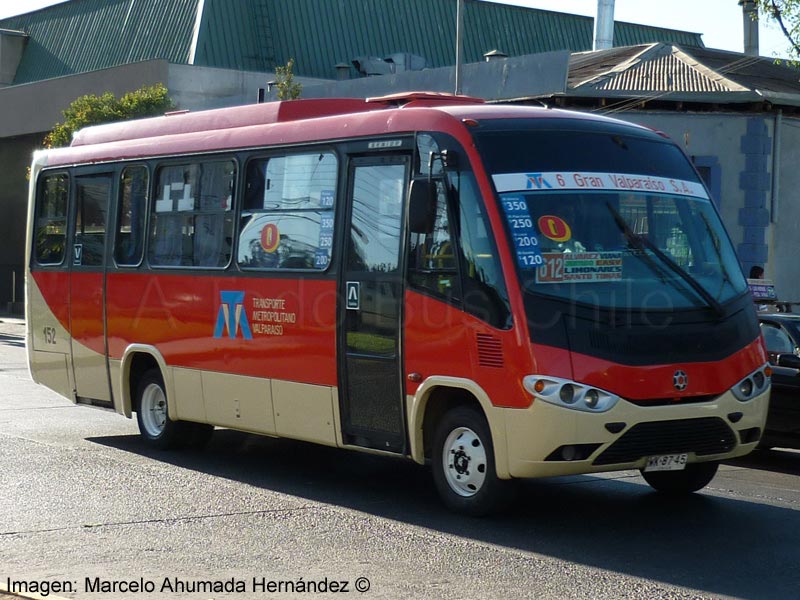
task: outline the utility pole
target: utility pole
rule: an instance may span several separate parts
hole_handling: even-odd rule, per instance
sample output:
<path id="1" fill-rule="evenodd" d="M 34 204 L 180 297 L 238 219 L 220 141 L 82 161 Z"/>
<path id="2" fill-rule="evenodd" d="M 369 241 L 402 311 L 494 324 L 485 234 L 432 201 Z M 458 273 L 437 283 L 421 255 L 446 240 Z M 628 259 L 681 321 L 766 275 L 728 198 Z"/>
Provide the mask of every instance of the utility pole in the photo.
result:
<path id="1" fill-rule="evenodd" d="M 457 0 L 457 9 L 456 40 L 456 51 L 455 74 L 455 94 L 459 96 L 462 92 L 462 60 L 463 62 L 462 51 L 463 23 L 463 18 L 464 0 Z"/>

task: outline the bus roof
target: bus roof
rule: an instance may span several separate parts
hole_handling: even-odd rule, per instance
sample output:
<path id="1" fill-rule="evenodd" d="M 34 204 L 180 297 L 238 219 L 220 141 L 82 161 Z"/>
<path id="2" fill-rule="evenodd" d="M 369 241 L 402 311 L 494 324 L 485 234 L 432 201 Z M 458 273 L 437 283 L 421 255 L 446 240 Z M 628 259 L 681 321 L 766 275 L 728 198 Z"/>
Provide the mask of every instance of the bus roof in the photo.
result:
<path id="1" fill-rule="evenodd" d="M 175 111 L 159 117 L 117 122 L 88 127 L 76 132 L 71 145 L 73 147 L 160 136 L 270 124 L 396 108 L 407 106 L 411 107 L 482 104 L 484 100 L 472 97 L 430 92 L 411 92 L 364 99 L 358 98 L 339 98 L 305 99 L 240 106 L 194 112 L 186 111 Z"/>
<path id="2" fill-rule="evenodd" d="M 158 117 L 118 122 L 88 127 L 76 132 L 71 146 L 37 153 L 35 161 L 43 166 L 50 166 L 138 159 L 175 154 L 198 153 L 273 145 L 305 143 L 363 136 L 388 135 L 422 130 L 463 131 L 462 123 L 471 120 L 527 118 L 559 118 L 624 123 L 603 116 L 525 105 L 488 104 L 477 98 L 429 92 L 412 92 L 374 98 L 343 98 L 309 99 L 264 103 L 194 112 L 179 111 Z M 302 127 L 303 122 L 315 119 L 315 127 Z M 625 123 L 630 128 L 641 128 L 630 123 Z"/>

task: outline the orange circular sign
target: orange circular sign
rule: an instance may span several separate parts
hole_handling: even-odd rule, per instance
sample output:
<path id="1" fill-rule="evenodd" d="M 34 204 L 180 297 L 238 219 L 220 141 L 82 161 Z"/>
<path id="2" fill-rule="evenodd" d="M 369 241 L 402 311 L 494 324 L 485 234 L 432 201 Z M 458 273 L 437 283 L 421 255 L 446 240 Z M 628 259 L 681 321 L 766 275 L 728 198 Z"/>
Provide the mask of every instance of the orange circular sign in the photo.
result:
<path id="1" fill-rule="evenodd" d="M 559 217 L 552 215 L 543 215 L 538 219 L 537 224 L 540 231 L 545 237 L 557 242 L 564 242 L 571 239 L 571 228 L 564 220 Z"/>
<path id="2" fill-rule="evenodd" d="M 265 252 L 271 253 L 276 251 L 280 243 L 280 237 L 278 228 L 276 224 L 270 223 L 263 227 L 261 234 L 261 245 Z"/>

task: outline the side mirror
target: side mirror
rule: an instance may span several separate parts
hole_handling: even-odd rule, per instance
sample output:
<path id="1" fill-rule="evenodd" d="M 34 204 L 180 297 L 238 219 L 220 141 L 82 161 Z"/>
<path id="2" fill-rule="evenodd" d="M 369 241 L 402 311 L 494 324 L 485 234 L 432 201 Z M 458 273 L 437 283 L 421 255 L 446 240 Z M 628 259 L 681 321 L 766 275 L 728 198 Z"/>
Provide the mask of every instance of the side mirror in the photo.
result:
<path id="1" fill-rule="evenodd" d="M 413 179 L 410 184 L 409 197 L 409 228 L 412 233 L 424 234 L 428 234 L 433 232 L 435 220 L 436 201 L 436 185 L 434 181 L 429 179 Z"/>
<path id="2" fill-rule="evenodd" d="M 777 354 L 777 365 L 783 367 L 791 368 L 800 370 L 800 358 L 796 355 L 787 353 L 785 354 Z"/>

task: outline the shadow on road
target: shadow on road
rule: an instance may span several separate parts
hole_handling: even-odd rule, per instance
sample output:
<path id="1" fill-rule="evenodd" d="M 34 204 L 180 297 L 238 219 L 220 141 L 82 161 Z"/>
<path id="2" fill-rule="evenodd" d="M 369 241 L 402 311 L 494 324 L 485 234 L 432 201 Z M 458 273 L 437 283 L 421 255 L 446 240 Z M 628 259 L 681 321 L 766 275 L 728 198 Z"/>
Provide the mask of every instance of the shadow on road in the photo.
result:
<path id="1" fill-rule="evenodd" d="M 16 347 L 25 348 L 25 340 L 24 336 L 20 336 L 7 334 L 0 334 L 0 344 Z"/>
<path id="2" fill-rule="evenodd" d="M 773 449 L 769 450 L 758 450 L 744 457 L 735 460 L 729 463 L 747 468 L 793 475 L 800 475 L 800 451 L 787 449 Z"/>
<path id="3" fill-rule="evenodd" d="M 610 479 L 587 476 L 524 481 L 518 500 L 506 515 L 485 519 L 469 519 L 450 514 L 439 504 L 428 469 L 407 461 L 374 456 L 286 440 L 278 440 L 219 429 L 205 452 L 155 452 L 146 448 L 138 436 L 97 437 L 89 441 L 178 466 L 254 486 L 404 522 L 488 543 L 674 585 L 703 590 L 711 595 L 763 600 L 796 597 L 800 588 L 800 556 L 797 549 L 800 538 L 800 515 L 795 510 L 701 493 L 682 498 L 670 498 L 654 493 L 637 478 Z"/>

